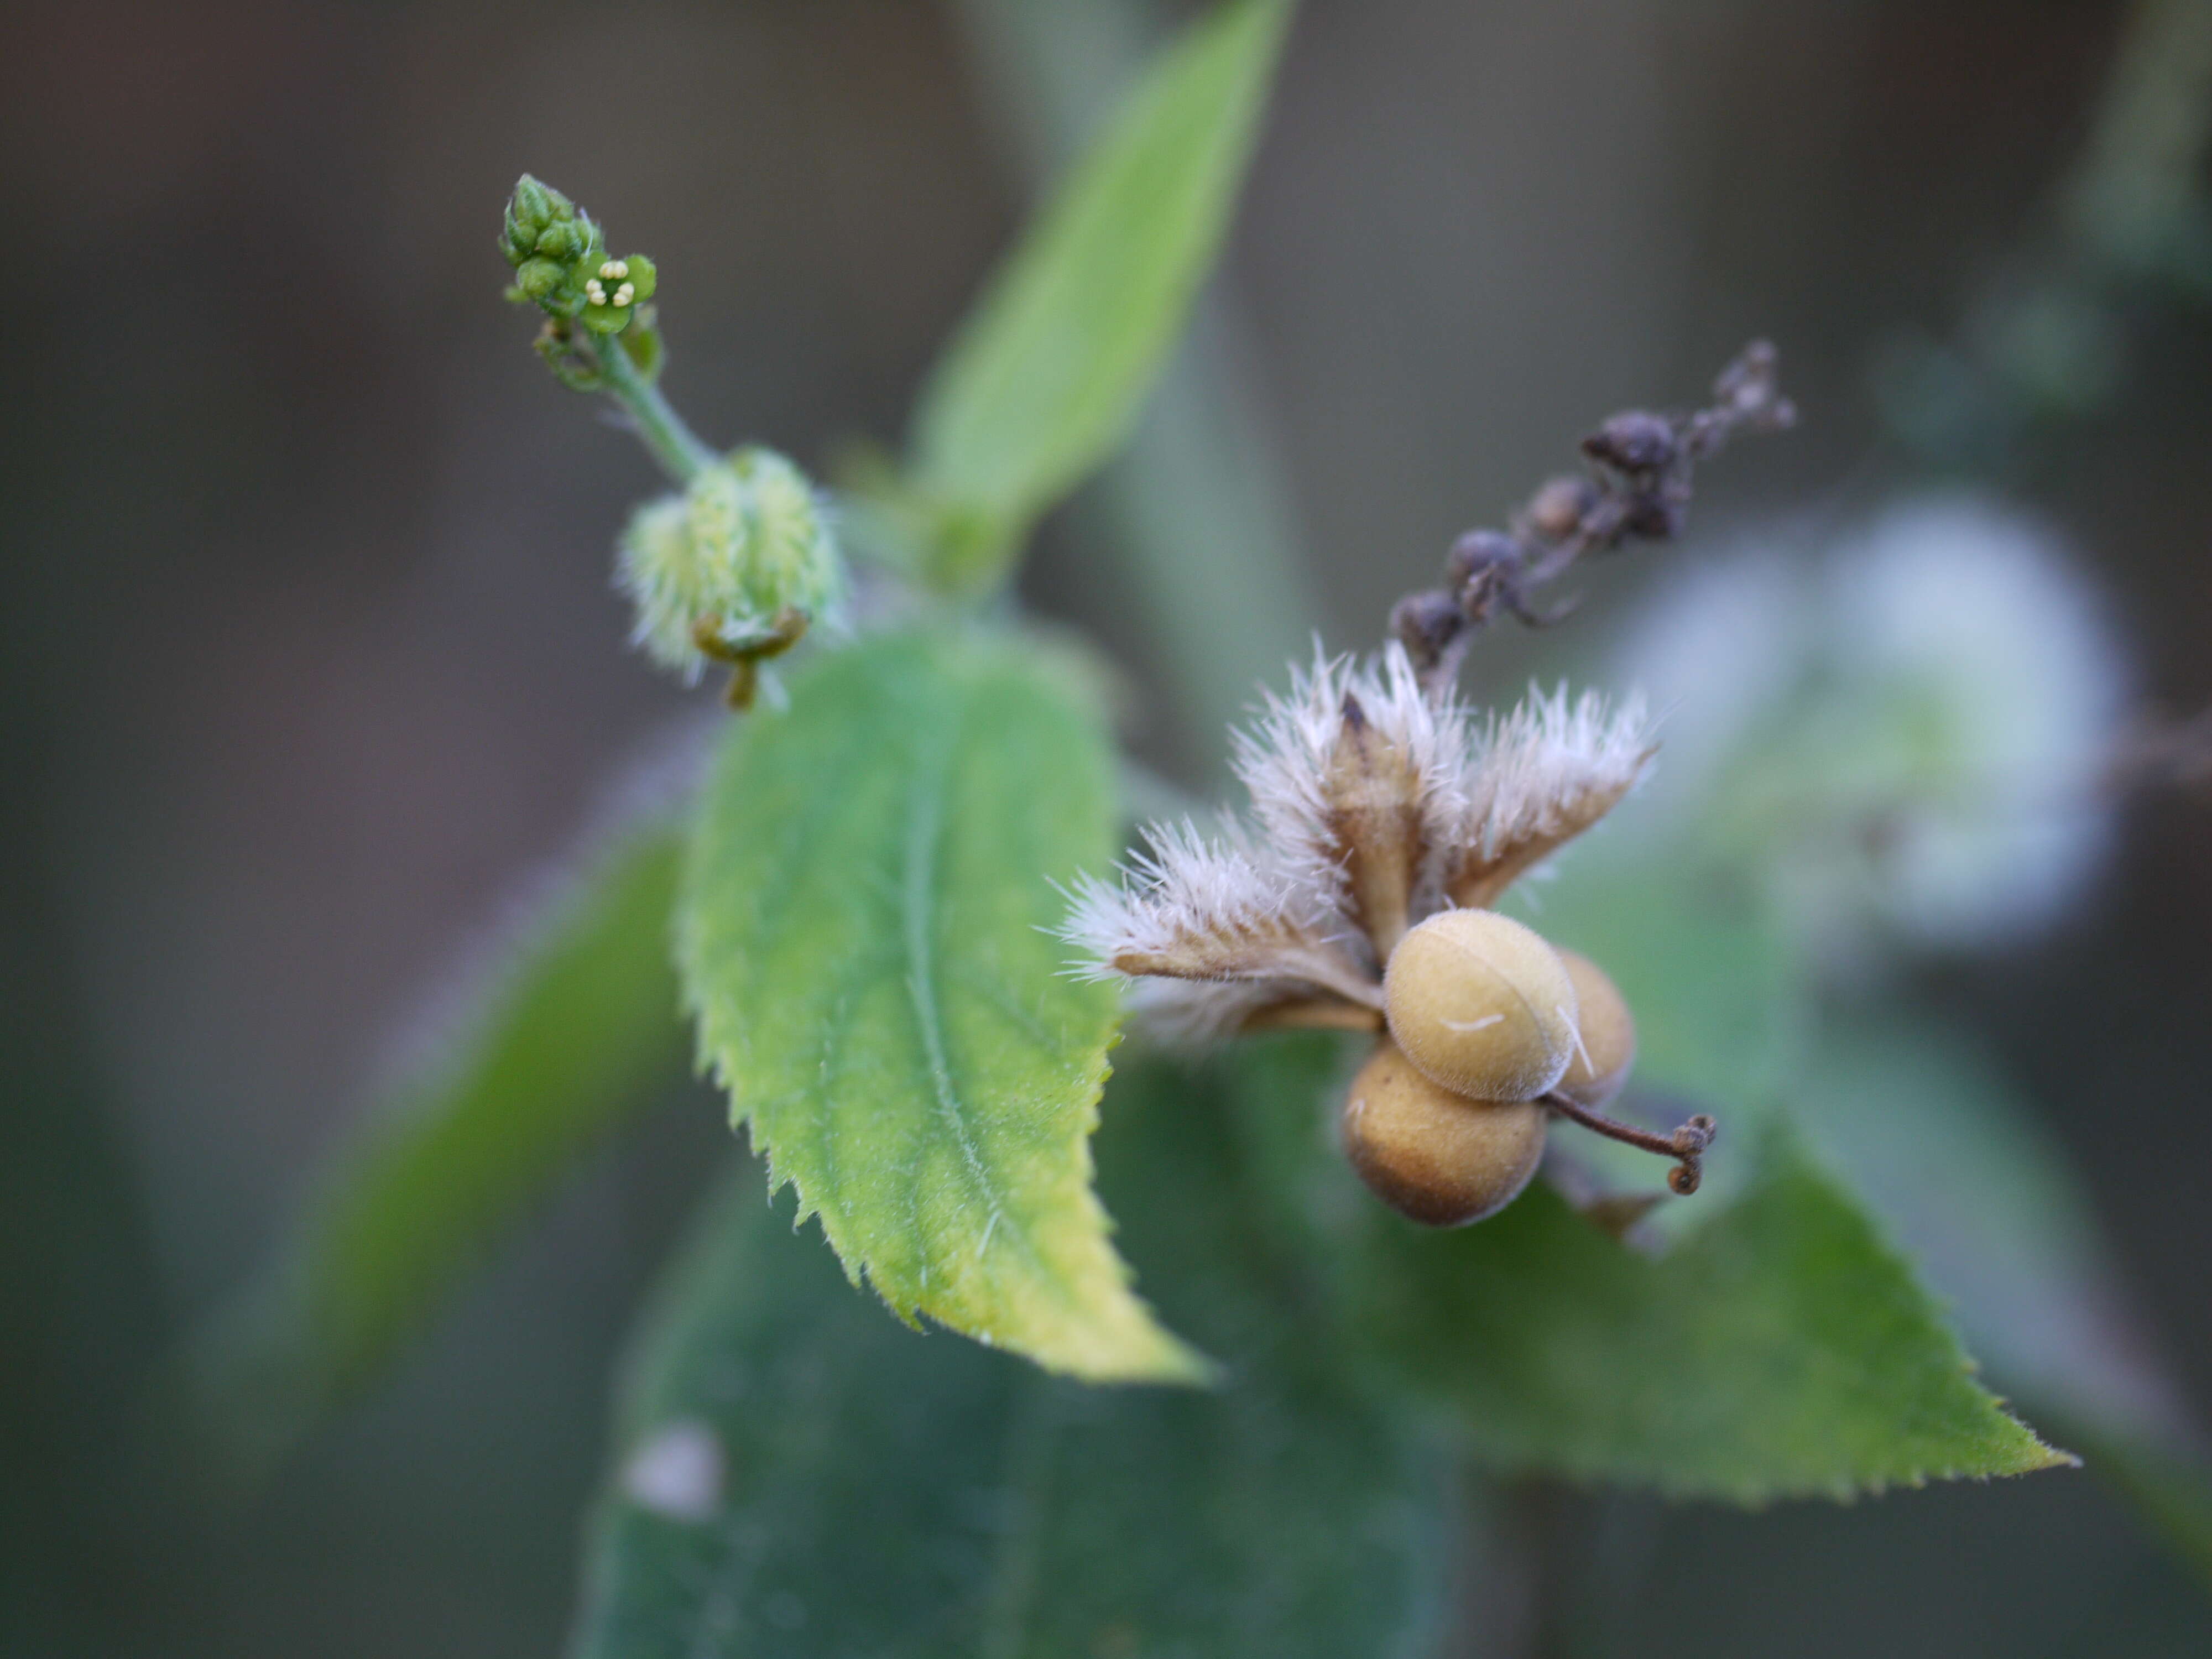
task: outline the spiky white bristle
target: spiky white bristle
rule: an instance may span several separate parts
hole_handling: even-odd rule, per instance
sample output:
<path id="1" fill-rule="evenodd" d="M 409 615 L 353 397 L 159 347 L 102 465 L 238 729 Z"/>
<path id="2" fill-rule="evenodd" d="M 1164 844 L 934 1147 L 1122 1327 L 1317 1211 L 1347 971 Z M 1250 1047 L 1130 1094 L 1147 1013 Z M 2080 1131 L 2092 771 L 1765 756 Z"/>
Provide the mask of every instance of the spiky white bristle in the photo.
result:
<path id="1" fill-rule="evenodd" d="M 1413 779 L 1424 844 L 1442 849 L 1463 817 L 1474 751 L 1465 709 L 1455 701 L 1434 702 L 1424 693 L 1402 645 L 1394 641 L 1379 655 L 1362 664 L 1349 655 L 1328 658 L 1317 645 L 1310 668 L 1294 669 L 1288 695 L 1267 697 L 1252 729 L 1232 733 L 1234 769 L 1252 798 L 1255 811 L 1273 849 L 1299 879 L 1340 906 L 1343 898 L 1345 851 L 1331 825 L 1325 781 L 1351 708 L 1392 749 L 1402 756 Z M 1433 884 L 1434 868 L 1424 871 L 1425 884 Z"/>
<path id="2" fill-rule="evenodd" d="M 1482 739 L 1480 760 L 1471 773 L 1458 839 L 1466 860 L 1485 863 L 1503 860 L 1530 843 L 1558 842 L 1585 830 L 1638 782 L 1648 768 L 1654 750 L 1652 726 L 1644 697 L 1635 694 L 1612 708 L 1598 693 L 1589 690 L 1571 702 L 1564 684 L 1548 696 L 1532 684 L 1528 697 L 1503 719 L 1494 717 Z"/>
<path id="3" fill-rule="evenodd" d="M 1200 981 L 1146 977 L 1133 983 L 1125 1003 L 1132 1023 L 1149 1039 L 1166 1048 L 1193 1050 L 1206 1048 L 1237 1033 L 1250 1016 L 1273 1003 L 1300 994 L 1304 988 L 1271 981 Z"/>
<path id="4" fill-rule="evenodd" d="M 1487 904 L 1539 860 L 1603 816 L 1640 778 L 1652 755 L 1649 720 L 1640 697 L 1611 709 L 1596 694 L 1532 693 L 1512 714 L 1479 727 L 1462 704 L 1425 694 L 1401 646 L 1366 663 L 1319 654 L 1236 740 L 1235 769 L 1252 796 L 1258 824 L 1209 839 L 1188 822 L 1152 826 L 1117 881 L 1084 880 L 1070 894 L 1072 911 L 1060 935 L 1085 953 L 1074 969 L 1091 980 L 1134 981 L 1130 1008 L 1154 1034 L 1176 1042 L 1202 1042 L 1232 1031 L 1272 1004 L 1313 998 L 1377 1009 L 1381 969 L 1400 929 L 1449 903 Z M 1357 927 L 1349 866 L 1385 840 L 1358 826 L 1395 815 L 1399 847 L 1418 836 L 1411 893 L 1397 889 L 1395 928 L 1368 937 Z M 1344 745 L 1364 732 L 1380 743 Z"/>
<path id="5" fill-rule="evenodd" d="M 1072 891 L 1073 910 L 1060 935 L 1093 958 L 1079 965 L 1087 977 L 1115 980 L 1128 975 L 1115 962 L 1215 954 L 1228 941 L 1296 928 L 1311 919 L 1312 901 L 1296 893 L 1292 879 L 1262 868 L 1261 856 L 1243 834 L 1233 830 L 1222 840 L 1208 840 L 1188 820 L 1146 826 L 1146 848 L 1126 861 L 1120 882 L 1085 877 Z M 1193 977 L 1231 978 L 1225 970 Z"/>

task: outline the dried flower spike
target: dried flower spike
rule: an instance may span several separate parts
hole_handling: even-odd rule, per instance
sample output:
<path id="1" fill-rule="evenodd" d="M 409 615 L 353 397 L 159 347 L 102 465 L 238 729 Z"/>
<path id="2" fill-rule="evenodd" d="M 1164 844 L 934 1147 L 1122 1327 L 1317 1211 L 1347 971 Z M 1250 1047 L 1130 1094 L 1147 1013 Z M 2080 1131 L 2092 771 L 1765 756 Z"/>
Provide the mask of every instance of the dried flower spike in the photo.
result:
<path id="1" fill-rule="evenodd" d="M 1389 1031 L 1346 1107 L 1345 1147 L 1370 1187 L 1419 1220 L 1472 1219 L 1508 1200 L 1524 1181 L 1455 1186 L 1477 1122 L 1492 1133 L 1504 1119 L 1458 1115 L 1532 1103 L 1607 1135 L 1677 1158 L 1669 1185 L 1694 1192 L 1714 1125 L 1698 1117 L 1663 1138 L 1601 1115 L 1634 1060 L 1635 1023 L 1618 990 L 1594 963 L 1559 953 L 1533 932 L 1491 911 L 1519 878 L 1602 818 L 1642 780 L 1654 753 L 1640 700 L 1613 711 L 1594 696 L 1532 695 L 1507 717 L 1478 720 L 1457 701 L 1455 678 L 1473 632 L 1501 609 L 1534 626 L 1559 620 L 1531 598 L 1589 552 L 1679 533 L 1695 466 L 1736 434 L 1786 428 L 1796 411 L 1778 391 L 1774 349 L 1755 341 L 1716 378 L 1709 406 L 1681 416 L 1631 410 L 1608 418 L 1582 445 L 1591 474 L 1550 479 L 1513 518 L 1510 531 L 1474 530 L 1453 545 L 1442 587 L 1407 595 L 1392 611 L 1391 641 L 1377 661 L 1319 659 L 1237 744 L 1236 767 L 1258 822 L 1208 842 L 1191 825 L 1152 827 L 1121 884 L 1085 883 L 1063 936 L 1085 949 L 1092 977 L 1137 980 L 1132 1010 L 1160 1034 L 1186 1041 L 1278 1025 Z"/>
<path id="2" fill-rule="evenodd" d="M 1433 689 L 1453 685 L 1474 633 L 1501 610 L 1534 627 L 1561 621 L 1573 605 L 1540 610 L 1533 597 L 1590 553 L 1609 550 L 1632 538 L 1665 540 L 1678 535 L 1686 521 L 1696 465 L 1720 451 L 1734 434 L 1782 431 L 1795 422 L 1795 408 L 1778 391 L 1776 354 L 1771 343 L 1751 343 L 1716 379 L 1709 406 L 1685 415 L 1628 410 L 1610 416 L 1581 444 L 1594 476 L 1553 478 L 1513 517 L 1510 532 L 1480 528 L 1459 538 L 1447 559 L 1443 586 L 1407 596 L 1391 612 L 1390 632 L 1407 648 L 1424 682 Z"/>

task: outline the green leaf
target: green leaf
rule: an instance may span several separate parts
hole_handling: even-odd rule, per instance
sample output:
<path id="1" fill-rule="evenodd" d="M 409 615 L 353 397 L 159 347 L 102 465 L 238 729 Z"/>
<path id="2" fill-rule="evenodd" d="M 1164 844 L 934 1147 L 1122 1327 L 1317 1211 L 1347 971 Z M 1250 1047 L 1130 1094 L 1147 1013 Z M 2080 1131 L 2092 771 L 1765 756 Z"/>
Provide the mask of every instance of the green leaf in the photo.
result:
<path id="1" fill-rule="evenodd" d="M 1310 1043 L 1255 1046 L 1242 1059 L 1244 1123 L 1294 1203 L 1278 1211 L 1278 1224 L 1302 1228 L 1334 1279 L 1340 1320 L 1351 1337 L 1420 1393 L 1454 1411 L 1476 1456 L 1492 1466 L 1651 1486 L 1668 1494 L 1753 1502 L 1791 1495 L 1844 1495 L 1932 1479 L 2020 1473 L 2063 1463 L 1972 1379 L 1972 1364 L 1904 1260 L 1887 1246 L 1849 1194 L 1810 1161 L 1785 1123 L 1762 1133 L 1743 1193 L 1658 1260 L 1620 1244 L 1541 1182 L 1498 1217 L 1461 1231 L 1433 1232 L 1402 1221 L 1358 1192 L 1316 1128 L 1316 1085 L 1340 1086 L 1344 1060 Z"/>
<path id="2" fill-rule="evenodd" d="M 1288 0 L 1233 0 L 1191 27 L 1140 82 L 996 276 L 933 374 L 915 415 L 913 471 L 920 491 L 941 504 L 937 577 L 945 587 L 985 586 L 1000 576 L 1036 518 L 1077 485 L 1123 441 L 1219 249 L 1256 132 L 1291 8 Z"/>
<path id="3" fill-rule="evenodd" d="M 703 1226 L 643 1322 L 617 1430 L 622 1476 L 595 1525 L 577 1659 L 860 1655 L 899 1659 L 1191 1654 L 1214 1659 L 1309 1659 L 1433 1652 L 1452 1556 L 1449 1481 L 1423 1440 L 1333 1371 L 1331 1350 L 1301 1340 L 1290 1273 L 1247 1221 L 1216 1104 L 1186 1079 L 1151 1067 L 1115 1079 L 1100 1139 L 1101 1165 L 1136 1253 L 1176 1313 L 1233 1361 L 1234 1382 L 1218 1392 L 1084 1389 L 970 1346 L 906 1331 L 853 1298 L 820 1250 L 790 1235 L 787 1204 L 770 1210 L 751 1170 Z M 702 1450 L 722 1475 L 687 1492 L 643 1479 L 656 1460 Z"/>
<path id="4" fill-rule="evenodd" d="M 321 1416 L 376 1376 L 520 1215 L 550 1191 L 586 1150 L 683 1075 L 684 1041 L 668 937 L 680 847 L 675 832 L 659 823 L 627 833 L 538 922 L 507 963 L 442 1064 L 417 1078 L 374 1116 L 360 1142 L 342 1157 L 268 1272 L 210 1326 L 191 1358 L 216 1433 L 247 1474 L 267 1466 Z"/>
<path id="5" fill-rule="evenodd" d="M 1855 1204 L 1783 1135 L 1750 1194 L 1656 1263 L 1623 1248 L 1541 1186 L 1492 1224 L 1449 1238 L 1411 1238 L 1397 1224 L 1378 1259 L 1372 1329 L 1377 1340 L 1462 1413 L 1477 1447 L 1490 1461 L 1750 1502 L 1798 1493 L 1837 1496 L 1937 1479 L 2016 1474 L 2064 1463 L 1972 1380 L 1970 1362 L 1902 1259 L 1885 1244 Z"/>
<path id="6" fill-rule="evenodd" d="M 1961 1330 L 2002 1384 L 2052 1418 L 2081 1449 L 2092 1470 L 2112 1479 L 2202 1572 L 2212 1577 L 2212 1458 L 2165 1365 L 2143 1335 L 2135 1309 L 2066 1156 L 1985 1058 L 1959 1036 L 1907 1021 L 1837 1025 L 1821 1034 L 1798 1099 L 1814 1134 L 1917 1255 L 1931 1283 L 1952 1300 Z"/>
<path id="7" fill-rule="evenodd" d="M 1158 1327 L 1131 1291 L 1091 1182 L 1090 1138 L 1119 1016 L 1112 990 L 1071 980 L 1052 929 L 1065 907 L 1055 884 L 1108 865 L 1115 849 L 1110 753 L 1100 713 L 1069 668 L 1036 649 L 976 631 L 884 637 L 817 663 L 795 687 L 788 715 L 733 725 L 703 806 L 679 903 L 679 961 L 709 1062 L 781 1182 L 793 1182 L 857 1283 L 861 1274 L 902 1318 L 921 1315 L 1084 1377 L 1197 1381 L 1204 1363 Z"/>

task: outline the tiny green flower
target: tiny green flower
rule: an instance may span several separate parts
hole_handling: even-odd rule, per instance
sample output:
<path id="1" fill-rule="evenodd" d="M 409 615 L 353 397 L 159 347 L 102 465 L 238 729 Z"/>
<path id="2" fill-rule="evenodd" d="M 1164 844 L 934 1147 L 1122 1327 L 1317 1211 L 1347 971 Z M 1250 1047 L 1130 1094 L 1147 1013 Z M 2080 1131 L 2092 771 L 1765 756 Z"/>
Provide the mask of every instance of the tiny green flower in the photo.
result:
<path id="1" fill-rule="evenodd" d="M 658 280 L 653 261 L 640 253 L 619 258 L 584 258 L 574 269 L 572 276 L 585 301 L 579 319 L 595 334 L 617 334 L 627 328 L 637 315 L 638 308 L 652 297 Z"/>
<path id="2" fill-rule="evenodd" d="M 657 277 L 652 261 L 641 254 L 611 258 L 601 227 L 562 194 L 526 173 L 516 185 L 504 212 L 501 246 L 516 276 L 509 296 L 519 302 L 533 304 L 557 319 L 580 321 L 592 334 L 606 336 L 624 332 L 653 291 Z"/>
<path id="3" fill-rule="evenodd" d="M 820 499 L 803 472 L 775 451 L 742 448 L 700 472 L 681 495 L 666 495 L 636 510 L 624 532 L 618 549 L 617 584 L 638 606 L 634 638 L 653 659 L 695 680 L 709 659 L 744 668 L 788 648 L 812 623 L 837 622 L 843 595 L 842 562 Z"/>

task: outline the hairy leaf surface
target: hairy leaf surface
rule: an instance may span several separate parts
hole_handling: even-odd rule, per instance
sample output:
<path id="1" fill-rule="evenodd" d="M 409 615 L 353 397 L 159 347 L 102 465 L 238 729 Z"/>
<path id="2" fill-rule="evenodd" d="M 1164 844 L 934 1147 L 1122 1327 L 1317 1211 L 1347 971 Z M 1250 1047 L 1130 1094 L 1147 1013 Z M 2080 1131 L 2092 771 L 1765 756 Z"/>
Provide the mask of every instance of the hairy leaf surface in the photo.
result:
<path id="1" fill-rule="evenodd" d="M 796 685 L 788 714 L 733 725 L 703 806 L 679 903 L 679 957 L 702 1049 L 780 1183 L 792 1182 L 856 1281 L 862 1275 L 902 1317 L 921 1315 L 1085 1378 L 1196 1380 L 1203 1364 L 1158 1326 L 1131 1290 L 1091 1184 L 1089 1139 L 1119 1018 L 1112 991 L 1070 979 L 1053 928 L 1065 905 L 1054 884 L 1108 865 L 1114 851 L 1110 753 L 1098 710 L 1059 659 L 998 635 L 950 632 L 880 638 L 818 663 Z"/>
<path id="2" fill-rule="evenodd" d="M 223 1433 L 250 1462 L 264 1462 L 389 1361 L 503 1231 L 568 1171 L 581 1152 L 682 1077 L 684 1036 L 668 933 L 681 842 L 673 829 L 655 823 L 616 842 L 530 931 L 442 1062 L 379 1111 L 280 1251 L 276 1266 L 211 1328 L 198 1355 Z"/>
<path id="3" fill-rule="evenodd" d="M 709 1659 L 865 1653 L 884 1659 L 1058 1659 L 1069 1655 L 1201 1654 L 1219 1659 L 1322 1659 L 1432 1652 L 1449 1557 L 1449 1484 L 1432 1449 L 1334 1370 L 1335 1355 L 1297 1334 L 1295 1265 L 1279 1261 L 1243 1208 L 1218 1107 L 1188 1079 L 1150 1067 L 1115 1079 L 1100 1139 L 1103 1174 L 1137 1256 L 1171 1313 L 1230 1360 L 1231 1380 L 1218 1392 L 1084 1389 L 945 1337 L 908 1332 L 857 1301 L 811 1241 L 791 1237 L 789 1205 L 766 1206 L 750 1168 L 670 1275 L 641 1328 L 617 1437 L 625 1467 L 595 1526 L 579 1659 Z M 665 1444 L 708 1448 L 720 1486 L 675 1512 L 638 1474 Z"/>
<path id="4" fill-rule="evenodd" d="M 1798 1096 L 1808 1126 L 1917 1257 L 1931 1282 L 1952 1301 L 1960 1328 L 1998 1380 L 2079 1443 L 2090 1469 L 2117 1482 L 2203 1575 L 2212 1576 L 2212 1455 L 2160 1358 L 2145 1337 L 2124 1284 L 2066 1156 L 1990 1062 L 1956 1035 L 1903 1020 L 1824 1030 Z"/>
<path id="5" fill-rule="evenodd" d="M 1459 1231 L 1437 1232 L 1402 1221 L 1358 1190 L 1317 1130 L 1315 1099 L 1338 1086 L 1346 1057 L 1311 1041 L 1254 1045 L 1238 1061 L 1247 1132 L 1274 1150 L 1261 1155 L 1298 1202 L 1275 1212 L 1331 1270 L 1342 1328 L 1409 1386 L 1454 1410 L 1476 1455 L 1492 1465 L 1650 1486 L 1668 1493 L 1752 1502 L 1792 1495 L 1841 1495 L 1933 1479 L 2021 1473 L 2063 1462 L 1972 1379 L 1971 1363 L 1905 1261 L 1887 1244 L 1854 1199 L 1809 1159 L 1786 1123 L 1771 1124 L 1753 1152 L 1742 1192 L 1657 1259 L 1621 1244 L 1540 1182 L 1497 1218 Z"/>
<path id="6" fill-rule="evenodd" d="M 1150 71 L 1006 261 L 933 375 L 915 416 L 914 483 L 944 515 L 939 574 L 955 585 L 982 585 L 999 574 L 1036 517 L 1085 478 L 1124 438 L 1219 249 L 1257 130 L 1290 9 L 1288 0 L 1232 0 L 1193 26 Z"/>

